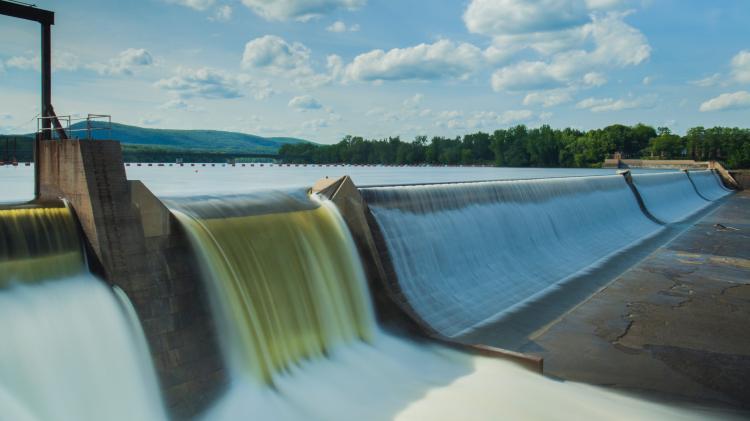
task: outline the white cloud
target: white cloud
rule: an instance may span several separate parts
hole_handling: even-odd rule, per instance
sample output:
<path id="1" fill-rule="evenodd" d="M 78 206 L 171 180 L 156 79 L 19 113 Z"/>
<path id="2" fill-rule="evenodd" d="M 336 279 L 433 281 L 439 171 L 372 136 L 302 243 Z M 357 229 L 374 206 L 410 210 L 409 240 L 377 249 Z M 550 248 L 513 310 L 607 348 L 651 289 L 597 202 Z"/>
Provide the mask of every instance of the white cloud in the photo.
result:
<path id="1" fill-rule="evenodd" d="M 346 24 L 341 21 L 337 21 L 332 24 L 326 28 L 327 31 L 340 33 L 341 32 L 346 32 L 347 28 Z"/>
<path id="2" fill-rule="evenodd" d="M 175 76 L 157 81 L 154 86 L 172 92 L 182 98 L 200 97 L 210 99 L 225 99 L 242 97 L 243 94 L 240 88 L 250 82 L 244 77 L 234 77 L 221 70 L 204 67 L 198 69 L 180 68 Z"/>
<path id="3" fill-rule="evenodd" d="M 580 83 L 597 86 L 607 82 L 602 70 L 638 65 L 649 58 L 651 50 L 647 40 L 643 34 L 623 21 L 625 14 L 612 12 L 602 16 L 592 16 L 592 22 L 579 28 L 583 39 L 593 43 L 594 48 L 590 50 L 572 49 L 553 54 L 548 60 L 522 61 L 499 69 L 492 75 L 492 87 L 497 91 L 547 88 L 557 86 L 572 86 Z"/>
<path id="4" fill-rule="evenodd" d="M 206 10 L 212 6 L 215 2 L 215 0 L 167 0 L 167 2 L 187 7 L 197 10 L 202 11 Z"/>
<path id="5" fill-rule="evenodd" d="M 322 108 L 322 105 L 314 98 L 308 95 L 301 95 L 303 96 L 298 96 L 291 99 L 288 104 L 289 107 L 297 110 L 298 111 L 313 110 Z"/>
<path id="6" fill-rule="evenodd" d="M 359 24 L 355 24 L 348 26 L 342 21 L 337 21 L 332 24 L 325 29 L 330 32 L 340 33 L 349 31 L 350 32 L 357 32 L 360 28 Z"/>
<path id="7" fill-rule="evenodd" d="M 374 50 L 357 56 L 346 68 L 346 77 L 351 80 L 362 81 L 395 80 L 430 80 L 455 77 L 460 78 L 467 76 L 483 64 L 483 56 L 481 50 L 470 44 L 464 43 L 458 44 L 448 40 L 441 40 L 431 44 L 420 44 L 412 47 L 392 49 L 386 52 L 382 50 Z"/>
<path id="8" fill-rule="evenodd" d="M 541 105 L 545 108 L 547 108 L 563 104 L 572 101 L 571 95 L 568 91 L 562 90 L 551 90 L 545 91 L 532 92 L 526 95 L 523 101 L 523 105 L 530 106 L 537 105 Z"/>
<path id="9" fill-rule="evenodd" d="M 136 69 L 151 66 L 154 62 L 150 53 L 144 49 L 129 48 L 119 53 L 117 57 L 111 59 L 106 63 L 94 63 L 87 66 L 89 68 L 103 75 L 133 75 Z"/>
<path id="10" fill-rule="evenodd" d="M 715 86 L 721 83 L 722 79 L 722 75 L 720 73 L 716 73 L 700 80 L 691 81 L 688 83 L 701 87 L 710 87 Z"/>
<path id="11" fill-rule="evenodd" d="M 700 112 L 706 112 L 727 110 L 746 109 L 750 108 L 750 92 L 746 91 L 739 91 L 732 93 L 725 93 L 704 102 L 700 105 Z"/>
<path id="12" fill-rule="evenodd" d="M 463 16 L 464 21 L 470 32 L 488 35 L 501 35 L 553 31 L 580 25 L 587 23 L 589 11 L 585 1 L 579 0 L 472 0 Z"/>
<path id="13" fill-rule="evenodd" d="M 267 20 L 278 21 L 284 21 L 292 19 L 300 21 L 307 21 L 324 15 L 340 9 L 354 10 L 366 5 L 366 0 L 242 0 L 242 3 L 249 8 L 255 13 Z"/>
<path id="14" fill-rule="evenodd" d="M 607 80 L 604 74 L 596 72 L 589 72 L 584 75 L 583 79 L 583 83 L 588 86 L 593 86 L 597 87 L 606 84 Z"/>
<path id="15" fill-rule="evenodd" d="M 655 77 L 653 76 L 645 76 L 642 80 L 642 84 L 645 85 L 649 85 L 654 81 Z"/>
<path id="16" fill-rule="evenodd" d="M 13 68 L 23 70 L 39 70 L 40 66 L 40 56 L 15 56 L 7 59 L 6 64 L 8 68 Z"/>
<path id="17" fill-rule="evenodd" d="M 731 61 L 732 75 L 734 79 L 738 82 L 743 83 L 750 83 L 750 50 L 743 50 L 733 57 Z"/>
<path id="18" fill-rule="evenodd" d="M 233 9 L 228 5 L 222 5 L 215 9 L 213 16 L 209 18 L 209 20 L 219 22 L 225 22 L 231 19 L 233 13 Z"/>
<path id="19" fill-rule="evenodd" d="M 603 98 L 588 98 L 581 101 L 576 104 L 576 108 L 583 109 L 588 109 L 593 112 L 603 112 L 618 111 L 630 109 L 646 108 L 650 108 L 654 106 L 656 101 L 656 96 L 645 96 L 643 97 L 631 97 L 623 99 Z"/>
<path id="20" fill-rule="evenodd" d="M 246 69 L 256 68 L 274 72 L 301 74 L 307 74 L 312 73 L 310 61 L 311 51 L 307 47 L 300 43 L 289 43 L 280 37 L 272 35 L 268 35 L 251 40 L 246 44 L 241 63 L 242 67 Z"/>

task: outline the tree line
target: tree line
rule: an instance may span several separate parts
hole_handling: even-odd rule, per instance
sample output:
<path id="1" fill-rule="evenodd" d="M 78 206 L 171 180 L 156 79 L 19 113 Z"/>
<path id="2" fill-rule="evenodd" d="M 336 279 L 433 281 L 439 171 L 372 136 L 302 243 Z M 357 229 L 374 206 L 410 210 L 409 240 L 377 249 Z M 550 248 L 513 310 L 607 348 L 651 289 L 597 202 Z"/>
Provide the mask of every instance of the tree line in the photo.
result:
<path id="1" fill-rule="evenodd" d="M 547 125 L 533 129 L 523 125 L 496 130 L 492 133 L 478 132 L 452 138 L 439 136 L 432 137 L 418 136 L 411 141 L 402 141 L 399 136 L 382 139 L 367 139 L 357 136 L 347 136 L 336 144 L 326 145 L 304 143 L 283 145 L 279 151 L 279 158 L 286 163 L 329 164 L 333 163 L 403 165 L 489 165 L 515 167 L 599 167 L 605 158 L 619 152 L 624 158 L 717 160 L 732 168 L 750 168 L 750 129 L 719 127 L 708 128 L 700 127 L 691 128 L 684 136 L 674 134 L 666 127 L 655 128 L 642 124 L 631 126 L 616 124 L 604 128 L 585 131 L 571 128 L 554 129 Z"/>

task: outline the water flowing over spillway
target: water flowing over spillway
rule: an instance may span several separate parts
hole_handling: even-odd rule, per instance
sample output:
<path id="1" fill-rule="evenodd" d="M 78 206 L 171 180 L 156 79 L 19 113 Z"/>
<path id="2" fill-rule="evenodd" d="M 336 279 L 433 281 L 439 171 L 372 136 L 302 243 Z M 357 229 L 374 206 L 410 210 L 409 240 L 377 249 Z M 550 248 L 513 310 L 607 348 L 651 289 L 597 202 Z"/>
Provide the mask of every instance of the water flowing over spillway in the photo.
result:
<path id="1" fill-rule="evenodd" d="M 446 336 L 454 336 L 499 317 L 564 284 L 565 280 L 601 262 L 609 256 L 659 231 L 661 227 L 643 214 L 624 178 L 619 176 L 577 178 L 370 188 L 361 189 L 384 237 L 402 292 L 417 314 L 435 330 Z"/>
<path id="2" fill-rule="evenodd" d="M 9 281 L 26 282 L 39 281 L 53 277 L 62 277 L 78 273 L 83 263 L 83 257 L 74 220 L 69 210 L 63 207 L 50 207 L 46 208 L 32 208 L 0 209 L 0 287 L 5 286 Z"/>
<path id="3" fill-rule="evenodd" d="M 687 174 L 683 172 L 671 172 L 658 174 L 634 174 L 632 178 L 635 185 L 640 193 L 647 208 L 658 219 L 667 223 L 674 223 L 683 221 L 710 205 L 709 201 L 700 196 Z"/>
<path id="4" fill-rule="evenodd" d="M 584 418 L 693 418 L 689 413 L 624 397 L 589 386 L 551 381 L 506 361 L 476 357 L 430 344 L 419 344 L 382 331 L 375 324 L 364 274 L 353 240 L 336 209 L 328 202 L 310 201 L 298 194 L 269 193 L 264 197 L 200 197 L 167 201 L 191 236 L 213 295 L 212 308 L 221 330 L 222 344 L 230 360 L 233 380 L 228 392 L 204 417 L 210 420 L 270 419 L 277 420 L 387 420 L 535 418 L 555 419 Z M 541 395 L 546 405 L 538 404 Z"/>
<path id="5" fill-rule="evenodd" d="M 732 192 L 725 188 L 715 172 L 713 171 L 690 171 L 689 175 L 697 190 L 701 196 L 709 200 L 716 201 L 730 194 Z"/>
<path id="6" fill-rule="evenodd" d="M 116 293 L 87 272 L 74 219 L 67 208 L 45 208 L 0 210 L 0 329 L 3 338 L 0 347 L 0 420 L 155 420 L 166 419 L 144 338 L 129 301 L 121 292 Z"/>
<path id="7" fill-rule="evenodd" d="M 216 283 L 213 288 L 221 309 L 235 355 L 231 355 L 232 363 L 242 366 L 265 382 L 273 383 L 273 377 L 303 360 L 323 356 L 337 345 L 359 339 L 367 340 L 372 338 L 373 318 L 360 270 L 351 255 L 350 239 L 336 220 L 336 215 L 325 208 L 283 197 L 287 207 L 279 206 L 275 213 L 256 214 L 273 210 L 273 199 L 260 203 L 246 198 L 218 204 L 216 199 L 205 199 L 184 204 L 180 208 L 191 216 L 180 218 L 192 234 L 210 273 Z"/>

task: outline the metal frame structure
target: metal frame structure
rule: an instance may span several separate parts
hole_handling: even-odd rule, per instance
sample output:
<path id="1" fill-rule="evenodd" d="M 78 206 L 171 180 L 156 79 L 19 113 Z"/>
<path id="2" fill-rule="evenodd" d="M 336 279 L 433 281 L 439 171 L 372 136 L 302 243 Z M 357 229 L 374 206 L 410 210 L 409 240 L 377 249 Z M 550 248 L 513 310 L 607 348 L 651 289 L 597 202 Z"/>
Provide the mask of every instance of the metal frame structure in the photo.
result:
<path id="1" fill-rule="evenodd" d="M 0 0 L 0 14 L 16 18 L 37 22 L 41 25 L 41 105 L 42 129 L 36 138 L 34 146 L 34 158 L 37 162 L 40 139 L 52 139 L 53 126 L 60 139 L 66 139 L 67 136 L 55 114 L 52 104 L 51 94 L 52 88 L 51 45 L 51 26 L 55 23 L 54 12 L 37 8 L 35 5 L 12 1 Z M 40 165 L 35 161 L 35 197 L 39 197 L 39 175 Z"/>

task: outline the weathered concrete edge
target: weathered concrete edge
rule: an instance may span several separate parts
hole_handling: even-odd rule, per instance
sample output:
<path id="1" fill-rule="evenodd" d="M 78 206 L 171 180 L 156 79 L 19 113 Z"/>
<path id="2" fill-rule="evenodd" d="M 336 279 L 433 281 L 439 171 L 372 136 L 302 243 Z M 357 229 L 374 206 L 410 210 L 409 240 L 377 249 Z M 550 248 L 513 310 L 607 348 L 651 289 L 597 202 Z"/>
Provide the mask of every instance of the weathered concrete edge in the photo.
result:
<path id="1" fill-rule="evenodd" d="M 40 141 L 38 157 L 39 178 L 35 181 L 40 191 L 36 202 L 65 199 L 77 217 L 91 270 L 112 285 L 120 287 L 133 303 L 147 339 L 166 405 L 174 419 L 190 418 L 205 408 L 227 380 L 206 303 L 202 298 L 202 286 L 189 259 L 185 259 L 184 247 L 187 243 L 179 225 L 160 201 L 138 181 L 128 182 L 125 174 L 120 144 L 110 140 L 94 141 Z"/>
<path id="2" fill-rule="evenodd" d="M 543 358 L 480 344 L 470 345 L 457 342 L 438 334 L 413 310 L 401 291 L 382 235 L 365 201 L 348 175 L 337 179 L 323 179 L 316 182 L 311 191 L 327 198 L 336 204 L 355 241 L 366 273 L 379 318 L 386 318 L 385 322 L 396 323 L 410 333 L 420 335 L 450 348 L 476 355 L 506 360 L 537 373 L 543 374 Z"/>

